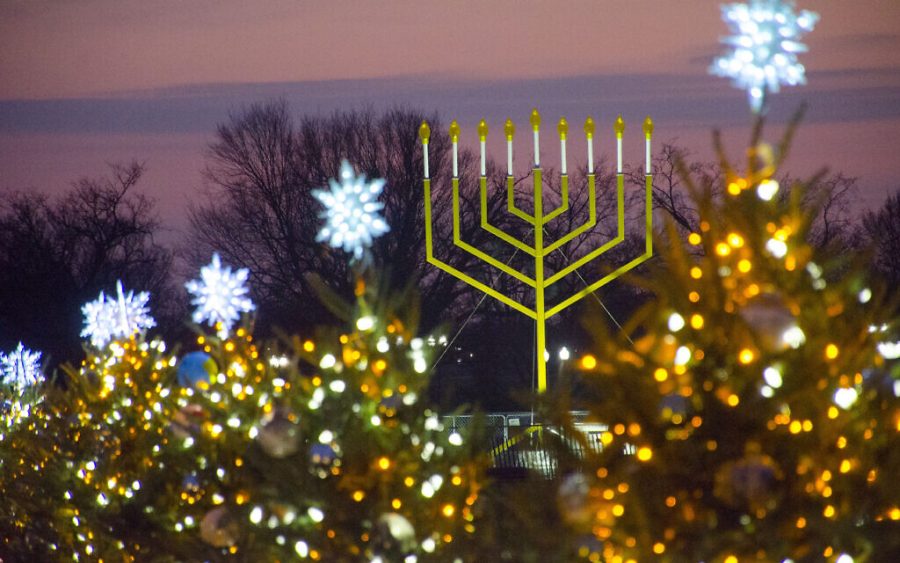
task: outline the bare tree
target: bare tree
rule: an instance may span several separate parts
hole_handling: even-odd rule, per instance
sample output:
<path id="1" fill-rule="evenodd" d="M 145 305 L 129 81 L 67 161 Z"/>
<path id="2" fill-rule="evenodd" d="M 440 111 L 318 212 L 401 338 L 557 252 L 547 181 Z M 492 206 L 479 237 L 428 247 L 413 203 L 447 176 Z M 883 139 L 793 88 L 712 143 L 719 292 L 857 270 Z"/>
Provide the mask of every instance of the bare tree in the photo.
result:
<path id="1" fill-rule="evenodd" d="M 857 178 L 838 173 L 824 174 L 804 185 L 803 202 L 804 207 L 817 210 L 810 233 L 810 241 L 814 246 L 822 248 L 830 247 L 837 252 L 853 244 L 853 227 L 856 219 L 852 212 L 852 200 L 858 196 Z M 781 183 L 786 186 L 791 186 L 794 182 L 789 178 L 785 178 Z"/>
<path id="2" fill-rule="evenodd" d="M 205 200 L 190 209 L 191 230 L 186 251 L 192 268 L 207 262 L 212 252 L 219 252 L 227 263 L 251 268 L 251 286 L 260 306 L 260 321 L 264 327 L 275 325 L 294 330 L 330 321 L 331 313 L 318 301 L 312 275 L 319 277 L 345 297 L 353 296 L 345 253 L 314 241 L 321 224 L 319 202 L 311 196 L 312 190 L 326 186 L 329 179 L 337 177 L 341 161 L 345 159 L 366 177 L 387 179 L 382 198 L 391 232 L 377 239 L 372 250 L 376 262 L 389 271 L 394 284 L 418 282 L 422 293 L 422 318 L 433 323 L 452 321 L 463 312 L 451 306 L 467 296 L 465 285 L 425 264 L 422 148 L 417 134 L 425 115 L 413 111 L 396 109 L 377 116 L 371 111 L 335 113 L 329 117 L 304 117 L 295 123 L 284 101 L 253 105 L 219 126 L 216 140 L 209 146 Z M 478 261 L 452 248 L 449 139 L 436 116 L 427 117 L 433 133 L 429 144 L 435 231 L 435 254 L 462 269 L 478 268 Z M 485 238 L 481 228 L 476 166 L 469 151 L 461 151 L 460 166 L 461 186 L 462 238 L 476 245 Z M 504 191 L 493 189 L 488 212 L 496 218 Z"/>
<path id="3" fill-rule="evenodd" d="M 102 290 L 111 291 L 119 278 L 130 288 L 149 291 L 159 298 L 166 293 L 172 254 L 154 240 L 161 226 L 154 212 L 152 200 L 133 192 L 144 171 L 144 166 L 135 162 L 126 165 L 112 165 L 109 177 L 78 180 L 70 190 L 55 201 L 40 193 L 12 192 L 0 200 L 0 349 L 5 349 L 21 340 L 31 347 L 43 350 L 54 363 L 78 358 L 80 354 L 81 305 L 92 299 Z M 154 300 L 154 304 L 169 301 L 163 298 Z"/>
<path id="4" fill-rule="evenodd" d="M 653 170 L 653 179 L 652 190 L 653 208 L 661 210 L 672 219 L 683 233 L 696 232 L 699 226 L 698 212 L 693 206 L 685 176 L 687 173 L 695 186 L 709 186 L 721 192 L 721 182 L 723 175 L 719 167 L 711 163 L 691 160 L 691 152 L 687 149 L 670 142 L 663 144 L 659 153 L 652 158 Z M 645 185 L 645 170 L 641 167 L 626 170 L 626 175 L 630 184 L 640 187 Z"/>
<path id="5" fill-rule="evenodd" d="M 874 255 L 874 265 L 877 272 L 885 279 L 887 286 L 897 293 L 900 289 L 900 188 L 887 198 L 883 206 L 876 211 L 869 211 L 863 216 L 862 223 L 866 235 L 873 245 Z"/>
<path id="6" fill-rule="evenodd" d="M 665 143 L 657 156 L 653 157 L 653 181 L 652 188 L 653 208 L 660 210 L 674 221 L 682 235 L 699 230 L 698 212 L 692 202 L 691 189 L 710 189 L 714 197 L 720 197 L 724 192 L 725 175 L 718 164 L 691 160 L 691 151 L 670 143 Z M 810 243 L 818 247 L 831 247 L 835 250 L 845 249 L 855 244 L 853 224 L 855 219 L 852 212 L 852 199 L 858 192 L 857 179 L 839 172 L 830 174 L 822 172 L 809 181 L 801 182 L 786 174 L 778 179 L 782 189 L 779 195 L 781 202 L 786 203 L 795 186 L 802 187 L 802 206 L 816 211 L 810 231 Z M 626 170 L 627 181 L 633 186 L 644 187 L 645 172 L 642 166 Z"/>

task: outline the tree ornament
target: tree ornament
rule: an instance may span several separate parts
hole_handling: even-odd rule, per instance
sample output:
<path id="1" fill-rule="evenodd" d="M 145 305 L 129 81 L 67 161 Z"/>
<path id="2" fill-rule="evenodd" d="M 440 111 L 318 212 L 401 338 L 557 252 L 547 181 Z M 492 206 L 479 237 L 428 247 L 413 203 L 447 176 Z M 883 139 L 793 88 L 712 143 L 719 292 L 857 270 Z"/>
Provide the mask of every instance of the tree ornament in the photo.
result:
<path id="1" fill-rule="evenodd" d="M 188 281 L 184 286 L 194 297 L 190 303 L 196 307 L 192 317 L 197 324 L 207 321 L 210 326 L 219 326 L 219 336 L 226 338 L 231 328 L 240 318 L 241 313 L 248 313 L 256 308 L 247 295 L 249 289 L 245 286 L 250 270 L 243 268 L 234 271 L 229 267 L 222 267 L 219 255 L 214 253 L 210 264 L 201 269 L 201 279 Z"/>
<path id="2" fill-rule="evenodd" d="M 89 337 L 93 345 L 98 348 L 102 348 L 112 340 L 120 338 L 129 338 L 136 333 L 153 327 L 157 324 L 149 314 L 149 309 L 147 305 L 149 300 L 149 292 L 140 292 L 135 296 L 133 291 L 124 292 L 122 281 L 117 281 L 117 298 L 107 297 L 102 290 L 97 300 L 85 304 L 82 309 L 85 320 L 85 328 L 81 333 L 81 337 Z"/>
<path id="3" fill-rule="evenodd" d="M 310 448 L 309 452 L 310 468 L 311 472 L 321 478 L 325 478 L 330 474 L 330 470 L 337 458 L 336 452 L 332 446 L 328 444 L 315 443 Z"/>
<path id="4" fill-rule="evenodd" d="M 715 496 L 733 508 L 763 514 L 776 508 L 780 497 L 778 484 L 783 478 L 783 474 L 774 459 L 762 452 L 759 443 L 751 442 L 746 445 L 744 455 L 741 459 L 724 463 L 716 473 L 714 492 Z"/>
<path id="5" fill-rule="evenodd" d="M 803 10 L 798 14 L 794 14 L 794 2 L 787 0 L 751 0 L 746 4 L 735 3 L 722 5 L 722 17 L 734 34 L 721 41 L 734 49 L 730 54 L 716 58 L 708 71 L 715 75 L 731 78 L 735 86 L 747 90 L 750 105 L 753 113 L 765 113 L 766 95 L 770 92 L 778 92 L 781 84 L 794 85 L 805 83 L 805 68 L 797 61 L 797 53 L 805 52 L 808 48 L 798 40 L 806 32 L 812 31 L 819 16 L 814 12 Z"/>
<path id="6" fill-rule="evenodd" d="M 593 534 L 589 533 L 575 538 L 575 542 L 576 551 L 580 554 L 588 554 L 588 560 L 601 560 L 592 558 L 593 554 L 600 555 L 603 553 L 604 543 Z"/>
<path id="7" fill-rule="evenodd" d="M 769 352 L 775 352 L 782 351 L 790 346 L 796 348 L 802 342 L 801 333 L 794 316 L 780 295 L 775 293 L 762 293 L 751 300 L 740 311 L 740 316 L 755 333 L 762 348 Z"/>
<path id="8" fill-rule="evenodd" d="M 25 348 L 20 341 L 17 347 L 7 355 L 0 353 L 0 379 L 20 390 L 36 384 L 44 379 L 39 362 L 42 354 Z"/>
<path id="9" fill-rule="evenodd" d="M 560 514 L 567 523 L 576 527 L 590 525 L 598 509 L 598 498 L 593 489 L 591 481 L 582 473 L 576 472 L 566 476 L 561 483 L 557 492 L 557 503 Z"/>
<path id="10" fill-rule="evenodd" d="M 378 410 L 379 415 L 385 418 L 392 418 L 397 414 L 398 410 L 403 404 L 402 397 L 397 392 L 387 397 L 384 397 L 379 401 Z"/>
<path id="11" fill-rule="evenodd" d="M 202 540 L 213 547 L 222 548 L 233 546 L 237 541 L 238 529 L 238 525 L 234 518 L 223 505 L 212 509 L 204 515 L 200 523 L 200 534 Z"/>
<path id="12" fill-rule="evenodd" d="M 200 351 L 195 351 L 184 355 L 179 363 L 177 371 L 177 380 L 179 385 L 183 387 L 196 388 L 198 383 L 203 382 L 209 383 L 212 377 L 215 377 L 218 372 L 218 367 L 215 361 L 210 355 Z"/>
<path id="13" fill-rule="evenodd" d="M 688 399 L 679 393 L 671 393 L 660 397 L 660 413 L 662 418 L 666 420 L 670 420 L 675 416 L 680 417 L 683 421 L 686 417 L 690 406 Z"/>
<path id="14" fill-rule="evenodd" d="M 187 474 L 182 481 L 182 490 L 186 500 L 192 502 L 199 498 L 201 486 L 199 478 L 196 473 Z"/>
<path id="15" fill-rule="evenodd" d="M 356 176 L 351 165 L 345 160 L 341 163 L 340 184 L 333 179 L 329 180 L 330 189 L 313 190 L 311 194 L 322 203 L 325 209 L 320 213 L 320 217 L 326 221 L 318 234 L 316 241 L 326 241 L 332 246 L 353 254 L 354 259 L 361 260 L 364 250 L 372 244 L 374 238 L 389 231 L 389 226 L 379 213 L 385 205 L 377 200 L 386 181 L 382 179 L 376 179 L 368 184 L 364 175 Z"/>
<path id="16" fill-rule="evenodd" d="M 207 413 L 202 406 L 197 404 L 191 403 L 182 408 L 173 415 L 169 428 L 176 437 L 182 440 L 197 434 L 200 432 L 200 425 Z"/>
<path id="17" fill-rule="evenodd" d="M 414 553 L 417 543 L 414 527 L 406 517 L 396 512 L 384 513 L 377 519 L 372 536 L 371 544 L 374 553 L 381 557 L 396 556 L 402 557 Z"/>
<path id="18" fill-rule="evenodd" d="M 256 439 L 265 453 L 274 458 L 281 459 L 294 454 L 299 449 L 301 434 L 299 425 L 297 421 L 297 416 L 292 413 L 276 408 L 262 419 L 262 426 L 259 431 Z"/>

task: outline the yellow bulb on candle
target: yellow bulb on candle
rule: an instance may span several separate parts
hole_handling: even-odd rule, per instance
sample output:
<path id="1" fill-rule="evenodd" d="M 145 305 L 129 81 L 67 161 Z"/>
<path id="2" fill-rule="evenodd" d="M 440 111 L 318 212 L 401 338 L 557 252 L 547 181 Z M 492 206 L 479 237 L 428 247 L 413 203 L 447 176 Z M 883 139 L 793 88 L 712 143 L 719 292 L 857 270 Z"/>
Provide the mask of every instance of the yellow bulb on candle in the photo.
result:
<path id="1" fill-rule="evenodd" d="M 482 119 L 479 123 L 478 128 L 478 132 L 480 141 L 485 141 L 488 133 L 488 126 L 485 120 Z"/>
<path id="2" fill-rule="evenodd" d="M 535 107 L 532 111 L 530 118 L 530 123 L 534 131 L 538 131 L 541 123 L 541 118 L 539 112 Z"/>
<path id="3" fill-rule="evenodd" d="M 557 129 L 561 140 L 566 140 L 567 135 L 568 131 L 568 124 L 565 118 L 561 117 L 558 123 Z"/>
<path id="4" fill-rule="evenodd" d="M 508 118 L 505 123 L 504 130 L 506 137 L 508 141 L 512 141 L 515 133 L 515 126 L 511 119 Z"/>
<path id="5" fill-rule="evenodd" d="M 594 135 L 595 129 L 595 123 L 591 116 L 586 118 L 583 128 L 586 135 L 587 139 L 592 139 Z"/>
<path id="6" fill-rule="evenodd" d="M 419 129 L 419 136 L 423 144 L 428 144 L 429 139 L 431 131 L 429 126 L 427 122 L 423 121 Z"/>
<path id="7" fill-rule="evenodd" d="M 452 120 L 450 125 L 449 132 L 450 138 L 451 136 L 451 141 L 455 143 L 459 141 L 460 130 L 459 126 L 456 120 Z"/>
<path id="8" fill-rule="evenodd" d="M 614 125 L 614 129 L 617 137 L 620 138 L 622 137 L 625 129 L 625 123 L 621 115 L 619 115 L 616 120 Z"/>
<path id="9" fill-rule="evenodd" d="M 654 126 L 650 116 L 647 116 L 644 121 L 643 130 L 647 139 L 650 139 L 652 135 Z"/>

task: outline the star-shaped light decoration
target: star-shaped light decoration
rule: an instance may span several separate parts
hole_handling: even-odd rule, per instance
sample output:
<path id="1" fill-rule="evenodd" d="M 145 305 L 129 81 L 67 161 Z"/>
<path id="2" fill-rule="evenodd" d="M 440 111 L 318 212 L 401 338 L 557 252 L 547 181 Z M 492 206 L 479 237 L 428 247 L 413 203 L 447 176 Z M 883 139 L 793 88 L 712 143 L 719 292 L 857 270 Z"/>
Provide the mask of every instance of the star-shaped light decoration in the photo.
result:
<path id="1" fill-rule="evenodd" d="M 377 200 L 386 182 L 383 178 L 367 182 L 364 175 L 357 176 L 349 163 L 345 159 L 341 166 L 339 183 L 333 179 L 329 181 L 330 189 L 313 190 L 312 194 L 323 204 L 325 209 L 320 213 L 320 217 L 325 220 L 325 224 L 319 232 L 316 241 L 327 241 L 332 246 L 353 254 L 354 259 L 358 260 L 362 258 L 366 249 L 372 244 L 374 238 L 389 231 L 389 226 L 379 213 L 385 205 Z"/>
<path id="2" fill-rule="evenodd" d="M 245 284 L 250 270 L 243 268 L 234 271 L 229 267 L 222 267 L 219 255 L 214 253 L 210 264 L 201 269 L 201 279 L 188 281 L 185 286 L 194 297 L 190 303 L 196 307 L 192 319 L 199 324 L 206 320 L 210 326 L 218 326 L 220 337 L 226 338 L 231 328 L 240 318 L 241 313 L 249 312 L 255 309 L 253 302 L 247 297 L 248 289 Z"/>
<path id="3" fill-rule="evenodd" d="M 25 348 L 20 341 L 18 347 L 7 355 L 0 353 L 0 379 L 9 384 L 19 389 L 36 384 L 44 378 L 39 363 L 42 353 Z"/>
<path id="4" fill-rule="evenodd" d="M 734 47 L 730 54 L 716 58 L 708 71 L 713 74 L 731 78 L 735 86 L 747 90 L 751 108 L 754 113 L 764 113 L 766 106 L 766 97 L 769 92 L 778 92 L 781 84 L 794 85 L 805 83 L 805 68 L 797 61 L 797 53 L 805 52 L 808 48 L 798 40 L 803 34 L 812 30 L 819 16 L 814 12 L 803 10 L 798 14 L 794 14 L 794 3 L 789 0 L 751 0 L 746 4 L 735 3 L 722 5 L 722 17 L 734 33 L 721 41 Z"/>
<path id="5" fill-rule="evenodd" d="M 81 333 L 81 337 L 90 337 L 91 343 L 100 349 L 115 338 L 129 338 L 137 332 L 149 329 L 156 325 L 155 320 L 150 316 L 148 306 L 149 292 L 141 292 L 136 295 L 131 291 L 125 292 L 121 281 L 117 281 L 117 297 L 107 296 L 102 290 L 97 300 L 85 304 L 82 309 L 85 319 L 85 328 Z"/>

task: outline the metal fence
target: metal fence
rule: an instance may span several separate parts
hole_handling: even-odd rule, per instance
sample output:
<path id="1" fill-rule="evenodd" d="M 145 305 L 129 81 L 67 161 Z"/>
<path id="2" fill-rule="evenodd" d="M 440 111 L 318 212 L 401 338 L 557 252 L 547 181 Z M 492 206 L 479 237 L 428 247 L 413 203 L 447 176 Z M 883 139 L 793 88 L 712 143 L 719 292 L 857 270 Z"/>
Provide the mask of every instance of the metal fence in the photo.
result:
<path id="1" fill-rule="evenodd" d="M 558 427 L 543 424 L 530 412 L 491 413 L 480 417 L 486 428 L 487 443 L 491 456 L 491 472 L 498 476 L 513 477 L 535 474 L 548 478 L 557 477 L 562 459 L 576 460 L 584 457 L 586 448 L 598 452 L 602 449 L 601 435 L 607 428 L 602 424 L 586 422 L 587 411 L 571 412 L 577 437 Z M 473 422 L 473 415 L 454 415 L 444 417 L 445 427 L 449 430 L 465 428 Z"/>

